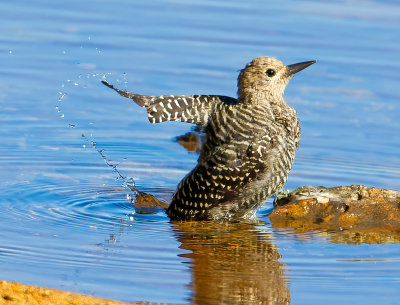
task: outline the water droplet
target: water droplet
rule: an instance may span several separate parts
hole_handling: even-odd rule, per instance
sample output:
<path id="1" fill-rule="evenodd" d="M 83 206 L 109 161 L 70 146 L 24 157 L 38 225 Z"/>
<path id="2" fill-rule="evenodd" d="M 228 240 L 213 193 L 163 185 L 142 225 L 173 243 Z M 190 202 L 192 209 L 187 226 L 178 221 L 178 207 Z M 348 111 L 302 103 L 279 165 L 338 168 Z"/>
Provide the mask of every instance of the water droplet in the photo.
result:
<path id="1" fill-rule="evenodd" d="M 60 117 L 63 118 L 65 117 L 64 114 L 61 114 Z"/>
<path id="2" fill-rule="evenodd" d="M 58 101 L 61 102 L 65 97 L 66 95 L 67 94 L 60 91 L 58 93 L 60 94 L 60 98 L 59 96 Z"/>
<path id="3" fill-rule="evenodd" d="M 62 54 L 66 54 L 66 51 L 64 50 L 63 49 Z"/>
<path id="4" fill-rule="evenodd" d="M 86 148 L 86 145 L 84 144 L 81 146 L 84 148 Z"/>
<path id="5" fill-rule="evenodd" d="M 9 54 L 12 54 L 14 52 L 11 50 L 9 50 Z"/>

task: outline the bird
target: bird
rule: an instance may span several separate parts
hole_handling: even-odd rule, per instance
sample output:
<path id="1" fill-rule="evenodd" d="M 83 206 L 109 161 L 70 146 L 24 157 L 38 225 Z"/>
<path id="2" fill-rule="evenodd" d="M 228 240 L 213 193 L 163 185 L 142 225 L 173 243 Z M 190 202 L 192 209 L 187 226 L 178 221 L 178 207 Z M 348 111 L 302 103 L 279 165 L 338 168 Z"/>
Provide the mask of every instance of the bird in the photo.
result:
<path id="1" fill-rule="evenodd" d="M 300 125 L 296 111 L 285 102 L 283 95 L 286 87 L 293 75 L 315 63 L 316 60 L 301 62 L 287 66 L 274 57 L 259 57 L 254 59 L 241 70 L 238 77 L 238 85 L 237 98 L 219 95 L 171 95 L 149 96 L 118 89 L 103 79 L 103 84 L 114 90 L 122 96 L 131 99 L 138 105 L 146 109 L 150 123 L 159 123 L 169 121 L 179 121 L 195 124 L 200 127 L 205 134 L 206 140 L 201 149 L 196 165 L 180 182 L 167 209 L 167 214 L 171 220 L 181 221 L 200 220 L 229 220 L 254 218 L 257 208 L 263 204 L 267 198 L 277 194 L 284 186 L 294 161 L 295 153 L 299 146 L 300 134 Z"/>

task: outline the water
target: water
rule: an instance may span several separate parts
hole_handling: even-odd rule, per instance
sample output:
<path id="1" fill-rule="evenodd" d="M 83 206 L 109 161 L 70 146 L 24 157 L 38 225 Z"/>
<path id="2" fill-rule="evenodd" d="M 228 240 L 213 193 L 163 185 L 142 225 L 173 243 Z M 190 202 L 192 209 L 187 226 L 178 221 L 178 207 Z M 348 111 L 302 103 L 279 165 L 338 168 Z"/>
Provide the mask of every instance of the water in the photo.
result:
<path id="1" fill-rule="evenodd" d="M 285 93 L 286 100 L 298 111 L 302 126 L 301 146 L 286 188 L 291 189 L 307 184 L 329 186 L 357 184 L 400 190 L 399 130 L 400 29 L 400 5 L 395 1 L 269 1 L 150 1 L 69 1 L 65 3 L 43 0 L 33 2 L 17 0 L 0 3 L 0 127 L 0 279 L 57 288 L 127 301 L 156 301 L 173 303 L 226 304 L 240 303 L 293 304 L 400 304 L 400 246 L 396 244 L 369 244 L 353 245 L 320 232 L 297 234 L 289 230 L 274 230 L 264 215 L 271 205 L 269 200 L 258 214 L 258 223 L 217 225 L 204 223 L 172 225 L 162 210 L 152 214 L 136 214 L 128 198 L 133 193 L 123 186 L 125 181 L 111 168 L 116 168 L 123 177 L 133 178 L 138 189 L 168 201 L 181 178 L 194 166 L 197 156 L 189 153 L 172 140 L 192 128 L 184 123 L 149 125 L 144 111 L 99 83 L 103 77 L 120 87 L 146 94 L 206 94 L 235 95 L 237 71 L 255 56 L 273 55 L 287 64 L 316 59 L 317 63 L 294 77 Z M 107 162 L 98 154 L 101 150 Z"/>

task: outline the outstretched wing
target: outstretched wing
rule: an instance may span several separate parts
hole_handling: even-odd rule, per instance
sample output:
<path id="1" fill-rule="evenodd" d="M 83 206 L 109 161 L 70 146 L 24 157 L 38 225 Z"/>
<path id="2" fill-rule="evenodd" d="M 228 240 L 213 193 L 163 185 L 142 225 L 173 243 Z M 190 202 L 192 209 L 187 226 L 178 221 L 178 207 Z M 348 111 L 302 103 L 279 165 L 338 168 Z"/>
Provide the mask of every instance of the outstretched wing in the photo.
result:
<path id="1" fill-rule="evenodd" d="M 192 95 L 188 96 L 182 95 L 156 96 L 152 96 L 142 95 L 118 89 L 105 81 L 102 81 L 103 84 L 119 93 L 120 95 L 131 99 L 140 106 L 146 108 L 148 114 L 148 118 L 151 123 L 159 123 L 167 121 L 179 121 L 197 124 L 201 126 L 206 126 L 210 116 L 218 104 L 235 104 L 237 100 L 230 97 L 214 95 Z"/>

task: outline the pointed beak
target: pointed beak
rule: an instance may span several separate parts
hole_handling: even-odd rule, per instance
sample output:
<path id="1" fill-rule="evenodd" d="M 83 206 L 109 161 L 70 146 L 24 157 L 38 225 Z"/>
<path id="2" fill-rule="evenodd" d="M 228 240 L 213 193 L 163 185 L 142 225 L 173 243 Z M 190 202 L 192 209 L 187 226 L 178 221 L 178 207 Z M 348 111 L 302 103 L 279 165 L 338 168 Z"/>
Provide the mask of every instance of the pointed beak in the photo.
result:
<path id="1" fill-rule="evenodd" d="M 286 66 L 288 67 L 288 76 L 292 75 L 302 70 L 315 63 L 316 61 L 314 60 L 312 61 L 310 61 L 298 63 Z"/>

